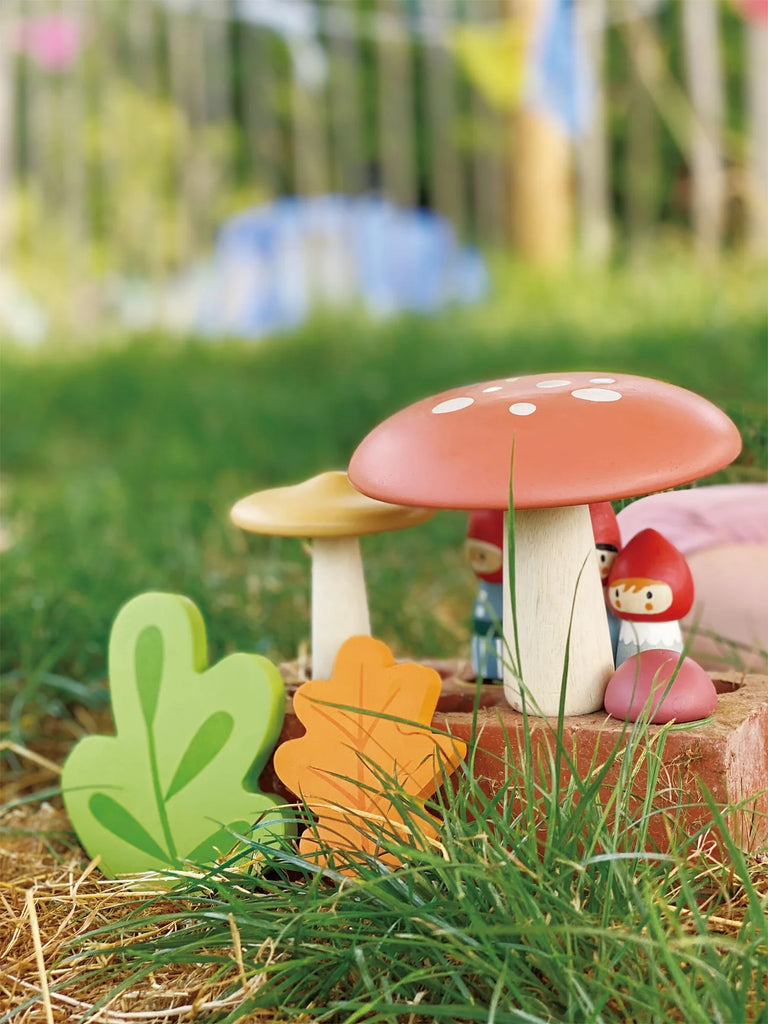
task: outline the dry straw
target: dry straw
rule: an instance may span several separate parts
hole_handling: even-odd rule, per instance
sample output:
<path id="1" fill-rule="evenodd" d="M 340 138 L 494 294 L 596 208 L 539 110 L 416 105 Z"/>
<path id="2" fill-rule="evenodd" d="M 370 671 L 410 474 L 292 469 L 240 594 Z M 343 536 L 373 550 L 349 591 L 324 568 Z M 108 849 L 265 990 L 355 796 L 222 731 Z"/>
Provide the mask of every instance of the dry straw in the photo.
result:
<path id="1" fill-rule="evenodd" d="M 89 862 L 75 840 L 64 812 L 47 803 L 31 803 L 13 807 L 0 805 L 0 1018 L 20 1024 L 61 1024 L 86 1019 L 97 1024 L 190 1021 L 205 1014 L 235 1009 L 263 983 L 261 974 L 247 978 L 238 930 L 232 921 L 233 952 L 231 965 L 224 971 L 219 963 L 162 966 L 126 990 L 113 994 L 118 974 L 103 972 L 115 959 L 116 940 L 97 944 L 87 935 L 95 929 L 136 912 L 149 897 L 153 898 L 151 914 L 178 909 L 178 903 L 157 899 L 157 890 L 139 890 L 134 882 L 107 880 L 98 871 L 98 858 Z M 12 748 L 19 757 L 56 775 L 60 770 L 57 764 L 23 748 Z M 4 779 L 4 789 L 18 795 L 20 779 Z M 142 933 L 145 940 L 161 934 L 162 926 L 149 925 Z M 249 1014 L 249 1021 L 261 1020 L 261 1015 Z"/>

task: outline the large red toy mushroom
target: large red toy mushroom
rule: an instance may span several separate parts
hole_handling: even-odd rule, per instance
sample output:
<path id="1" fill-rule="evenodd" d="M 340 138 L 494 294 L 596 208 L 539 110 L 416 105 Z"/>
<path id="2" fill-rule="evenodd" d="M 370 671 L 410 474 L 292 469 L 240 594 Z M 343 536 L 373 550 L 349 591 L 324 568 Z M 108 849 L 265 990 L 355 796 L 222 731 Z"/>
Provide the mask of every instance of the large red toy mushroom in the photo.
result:
<path id="1" fill-rule="evenodd" d="M 547 715 L 557 715 L 569 628 L 571 637 L 565 703 L 567 715 L 598 711 L 613 664 L 588 503 L 644 494 L 693 480 L 728 464 L 740 451 L 739 433 L 728 417 L 708 401 L 674 385 L 625 374 L 568 373 L 511 377 L 451 390 L 408 406 L 375 428 L 361 443 L 350 461 L 349 476 L 356 488 L 380 500 L 431 507 L 465 509 L 509 507 L 511 457 L 514 449 L 513 490 L 515 513 L 515 616 L 511 604 L 512 584 L 505 578 L 504 633 L 510 656 L 505 659 L 505 692 L 512 706 Z"/>

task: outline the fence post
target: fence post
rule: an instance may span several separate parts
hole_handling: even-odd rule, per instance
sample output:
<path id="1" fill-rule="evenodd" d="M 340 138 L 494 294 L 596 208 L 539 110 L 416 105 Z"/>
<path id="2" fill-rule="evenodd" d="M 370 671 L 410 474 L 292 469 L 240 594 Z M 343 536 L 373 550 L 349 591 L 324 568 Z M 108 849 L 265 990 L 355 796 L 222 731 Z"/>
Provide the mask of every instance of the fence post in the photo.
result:
<path id="1" fill-rule="evenodd" d="M 592 69 L 593 87 L 592 104 L 589 124 L 579 137 L 576 144 L 578 199 L 579 238 L 582 255 L 589 261 L 602 262 L 611 254 L 611 231 L 608 138 L 605 117 L 605 97 L 603 85 L 606 23 L 607 19 L 606 0 L 580 0 L 576 7 L 577 27 L 581 51 L 588 66 Z"/>
<path id="2" fill-rule="evenodd" d="M 719 250 L 723 233 L 725 184 L 722 156 L 723 89 L 718 16 L 715 0 L 682 0 L 682 23 L 686 80 L 694 115 L 691 136 L 692 216 L 697 245 L 702 255 L 712 258 Z"/>
<path id="3" fill-rule="evenodd" d="M 327 130 L 327 106 L 325 101 L 327 85 L 325 68 L 315 68 L 307 75 L 307 69 L 300 66 L 303 55 L 300 49 L 295 49 L 291 56 L 291 94 L 293 129 L 294 169 L 295 192 L 299 195 L 318 195 L 328 191 L 329 175 L 329 160 Z"/>
<path id="4" fill-rule="evenodd" d="M 11 199 L 13 184 L 13 142 L 12 115 L 14 100 L 14 59 L 11 50 L 11 37 L 13 8 L 7 6 L 0 6 L 0 269 L 6 264 L 10 253 L 11 235 Z"/>
<path id="5" fill-rule="evenodd" d="M 64 148 L 64 166 L 63 171 L 66 214 L 72 257 L 69 270 L 78 281 L 82 281 L 84 269 L 88 266 L 90 238 L 90 219 L 88 205 L 88 190 L 87 169 L 82 150 L 82 140 L 85 111 L 84 54 L 80 52 L 77 60 L 61 83 L 59 117 L 64 124 L 68 143 Z M 88 18 L 88 7 L 84 0 L 66 0 L 66 5 L 62 4 L 62 10 L 75 19 L 80 31 L 84 31 Z"/>
<path id="6" fill-rule="evenodd" d="M 518 255 L 527 261 L 544 266 L 552 266 L 563 262 L 570 255 L 572 227 L 571 171 L 572 167 L 570 140 L 552 118 L 536 110 L 523 106 L 513 118 L 512 189 L 512 236 Z M 544 5 L 543 0 L 508 0 L 508 16 L 528 18 L 530 25 L 536 26 Z"/>
<path id="7" fill-rule="evenodd" d="M 238 39 L 242 69 L 242 84 L 243 114 L 250 181 L 253 186 L 253 200 L 271 199 L 281 191 L 280 168 L 281 139 L 273 109 L 270 102 L 274 89 L 275 75 L 269 52 L 269 37 L 265 30 L 243 21 L 239 26 Z"/>
<path id="8" fill-rule="evenodd" d="M 329 84 L 331 125 L 333 143 L 332 154 L 333 186 L 345 195 L 360 195 L 365 191 L 368 180 L 361 103 L 362 78 L 356 6 L 340 4 L 335 0 L 326 10 L 325 22 L 328 27 L 328 43 L 330 58 Z"/>
<path id="9" fill-rule="evenodd" d="M 751 250 L 760 257 L 768 257 L 768 22 L 747 22 L 745 27 L 747 56 L 746 97 L 749 136 L 748 165 L 748 195 L 749 241 Z"/>
<path id="10" fill-rule="evenodd" d="M 383 193 L 394 202 L 407 207 L 414 206 L 418 201 L 415 162 L 413 114 L 413 78 L 410 41 L 402 20 L 400 8 L 384 0 L 376 0 L 373 16 L 378 54 L 378 90 L 379 144 Z"/>
<path id="11" fill-rule="evenodd" d="M 479 88 L 470 89 L 467 109 L 471 122 L 471 135 L 472 145 L 470 170 L 471 210 L 467 220 L 473 220 L 476 236 L 487 245 L 502 249 L 509 246 L 511 227 L 511 161 L 512 132 L 510 128 L 510 115 L 490 102 Z M 489 25 L 502 24 L 508 13 L 506 8 L 508 0 L 482 0 L 482 7 L 479 0 L 476 8 Z"/>
<path id="12" fill-rule="evenodd" d="M 154 7 L 143 3 L 131 2 L 126 11 L 127 29 L 128 57 L 133 83 L 143 89 L 152 102 L 157 103 L 162 94 L 158 64 L 156 21 L 156 13 Z M 161 230 L 157 228 L 157 233 L 151 244 L 147 246 L 149 272 L 154 286 L 162 285 L 165 277 L 165 261 L 164 257 L 165 239 L 160 242 Z M 154 218 L 154 222 L 159 225 L 163 219 L 163 198 L 154 191 L 145 197 L 149 211 L 148 216 Z M 160 304 L 158 287 L 153 290 L 153 316 L 158 316 Z"/>
<path id="13" fill-rule="evenodd" d="M 428 169 L 430 206 L 451 221 L 459 233 L 463 232 L 465 225 L 464 183 L 461 163 L 454 135 L 457 111 L 454 57 L 450 49 L 450 27 L 449 12 L 440 0 L 423 0 L 422 12 L 428 27 L 427 39 L 423 42 L 427 123 L 429 138 L 429 150 Z"/>
<path id="14" fill-rule="evenodd" d="M 635 253 L 641 250 L 656 226 L 659 207 L 660 182 L 659 121 L 654 99 L 663 89 L 659 77 L 659 65 L 651 56 L 650 45 L 656 37 L 653 25 L 653 9 L 636 1 L 624 27 L 628 56 L 628 98 L 626 155 L 623 182 L 626 192 L 627 224 L 630 249 Z"/>
<path id="15" fill-rule="evenodd" d="M 195 183 L 189 160 L 190 133 L 204 118 L 204 58 L 199 9 L 195 7 L 188 11 L 182 9 L 177 12 L 170 8 L 165 12 L 169 91 L 169 101 L 181 111 L 181 117 L 176 122 L 174 162 L 174 204 L 177 254 L 180 265 L 185 264 L 195 250 L 198 237 L 194 191 Z M 185 122 L 190 128 L 185 132 Z"/>

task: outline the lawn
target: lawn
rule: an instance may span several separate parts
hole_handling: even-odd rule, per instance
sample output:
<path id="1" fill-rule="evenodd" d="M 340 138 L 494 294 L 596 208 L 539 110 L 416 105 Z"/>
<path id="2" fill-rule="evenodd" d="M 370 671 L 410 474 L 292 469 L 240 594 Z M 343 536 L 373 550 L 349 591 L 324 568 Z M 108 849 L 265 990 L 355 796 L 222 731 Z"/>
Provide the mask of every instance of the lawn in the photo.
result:
<path id="1" fill-rule="evenodd" d="M 735 264 L 719 275 L 697 274 L 671 261 L 654 275 L 648 268 L 555 281 L 506 272 L 506 288 L 484 307 L 454 311 L 434 319 L 405 318 L 377 325 L 355 319 L 318 321 L 299 333 L 258 344 L 217 344 L 143 337 L 87 348 L 67 343 L 30 354 L 6 351 L 3 368 L 2 516 L 16 543 L 4 556 L 2 672 L 24 683 L 11 712 L 11 729 L 19 736 L 25 712 L 86 685 L 98 688 L 105 675 L 105 641 L 112 618 L 124 600 L 145 589 L 184 592 L 198 603 L 209 625 L 214 656 L 235 649 L 255 650 L 277 659 L 291 659 L 308 636 L 308 558 L 299 541 L 243 537 L 228 521 L 228 510 L 237 499 L 263 487 L 292 483 L 327 469 L 345 467 L 358 441 L 382 418 L 411 401 L 458 384 L 515 373 L 585 368 L 640 373 L 691 388 L 723 406 L 742 430 L 746 449 L 726 479 L 766 478 L 766 390 L 768 350 L 760 273 Z M 474 577 L 462 558 L 464 515 L 444 513 L 421 528 L 364 540 L 374 631 L 400 654 L 456 656 L 466 649 Z"/>
<path id="2" fill-rule="evenodd" d="M 10 742 L 59 762 L 75 737 L 104 718 L 107 636 L 118 607 L 144 589 L 175 591 L 193 598 L 207 619 L 212 662 L 234 650 L 257 651 L 277 661 L 292 659 L 309 638 L 308 557 L 300 541 L 244 536 L 228 522 L 228 508 L 244 494 L 345 466 L 358 441 L 381 419 L 412 400 L 465 382 L 528 372 L 619 371 L 658 377 L 700 392 L 726 410 L 741 429 L 745 450 L 719 480 L 765 480 L 768 475 L 766 405 L 768 350 L 761 269 L 735 261 L 707 272 L 668 256 L 653 264 L 546 279 L 505 265 L 495 297 L 483 306 L 373 324 L 357 316 L 319 318 L 298 333 L 259 343 L 116 337 L 92 347 L 67 338 L 33 353 L 6 348 L 3 359 L 2 521 L 13 545 L 3 554 L 2 637 L 3 729 Z M 629 812 L 620 835 L 610 829 L 592 790 L 530 795 L 528 812 L 483 803 L 468 772 L 448 808 L 435 808 L 449 824 L 442 855 L 413 853 L 410 867 L 391 876 L 370 865 L 354 885 L 319 876 L 289 853 L 273 854 L 260 876 L 233 864 L 229 876 L 150 909 L 137 897 L 105 895 L 88 927 L 119 926 L 141 941 L 132 948 L 138 983 L 156 968 L 184 993 L 204 992 L 210 1004 L 198 1020 L 233 1020 L 255 1006 L 310 1020 L 680 1021 L 766 1020 L 763 967 L 768 953 L 766 865 L 745 859 L 733 846 L 708 855 L 678 829 L 669 857 L 641 856 L 643 828 Z M 475 579 L 461 554 L 466 516 L 442 512 L 424 526 L 364 541 L 373 630 L 398 656 L 466 658 Z M 41 867 L 29 867 L 29 879 L 49 871 L 51 890 L 82 925 L 89 913 L 65 885 L 76 850 L 57 811 L 53 785 L 54 824 L 31 826 Z M 22 753 L 8 761 L 6 797 L 20 798 L 44 786 Z M 90 978 L 98 998 L 130 969 L 121 961 L 106 981 L 81 962 L 69 966 L 79 984 Z M 31 825 L 6 824 L 7 848 Z M 549 823 L 544 846 L 530 839 L 540 821 Z M 586 849 L 581 839 L 586 821 L 595 833 Z M 123 919 L 127 904 L 140 915 L 133 924 Z"/>

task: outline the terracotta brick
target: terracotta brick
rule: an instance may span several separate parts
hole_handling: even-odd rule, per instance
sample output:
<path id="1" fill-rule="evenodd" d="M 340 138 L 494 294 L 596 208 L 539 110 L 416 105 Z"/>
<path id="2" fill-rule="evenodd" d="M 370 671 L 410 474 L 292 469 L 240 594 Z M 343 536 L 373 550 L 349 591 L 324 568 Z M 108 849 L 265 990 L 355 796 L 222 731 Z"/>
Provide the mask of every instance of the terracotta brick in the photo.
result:
<path id="1" fill-rule="evenodd" d="M 667 733 L 650 831 L 651 841 L 662 850 L 668 846 L 668 817 L 679 815 L 689 836 L 711 823 L 711 813 L 701 795 L 705 786 L 720 807 L 747 801 L 745 809 L 729 818 L 730 830 L 743 850 L 753 852 L 768 849 L 768 676 L 718 672 L 713 677 L 719 696 L 715 713 L 710 723 L 691 729 L 677 728 Z M 489 792 L 497 791 L 508 777 L 506 761 L 510 756 L 523 763 L 525 717 L 507 705 L 501 686 L 486 686 L 482 689 L 474 753 L 474 770 Z M 563 736 L 566 750 L 575 752 L 575 764 L 581 778 L 585 777 L 594 761 L 598 766 L 620 744 L 626 747 L 628 726 L 601 713 L 565 718 Z M 447 663 L 434 663 L 444 677 L 443 692 L 433 724 L 469 742 L 472 738 L 472 711 L 475 694 L 475 683 L 466 681 L 466 666 L 453 665 L 465 678 L 447 674 L 452 670 Z M 534 755 L 552 749 L 557 719 L 528 718 Z M 293 714 L 290 697 L 297 684 L 286 666 L 289 705 L 280 741 L 301 735 L 304 729 Z M 293 799 L 274 774 L 271 759 L 260 778 L 263 789 Z M 638 807 L 648 778 L 643 766 L 634 783 Z M 619 772 L 618 762 L 612 766 L 604 782 L 606 796 L 615 785 Z M 664 727 L 650 725 L 646 730 L 651 742 Z M 701 842 L 718 840 L 715 830 L 708 830 Z M 537 778 L 537 783 L 548 786 L 552 780 Z"/>
<path id="2" fill-rule="evenodd" d="M 650 831 L 651 840 L 662 850 L 668 846 L 666 822 L 670 815 L 680 814 L 687 834 L 692 835 L 711 821 L 712 815 L 701 794 L 705 786 L 720 807 L 749 801 L 742 811 L 729 817 L 730 830 L 743 850 L 754 852 L 768 848 L 768 676 L 721 673 L 713 677 L 719 695 L 716 711 L 709 724 L 689 729 L 681 728 L 668 731 L 661 758 L 661 773 Z M 495 791 L 504 782 L 509 752 L 519 763 L 523 762 L 525 717 L 506 705 L 502 698 L 497 706 L 479 710 L 474 766 L 476 776 L 485 780 L 489 791 Z M 566 751 L 575 750 L 575 765 L 582 779 L 589 773 L 593 760 L 599 765 L 619 745 L 626 747 L 628 726 L 601 713 L 565 718 L 563 740 Z M 557 719 L 528 719 L 535 764 L 547 744 L 553 749 Z M 452 711 L 435 715 L 435 724 L 448 729 L 460 739 L 470 740 L 472 731 L 472 710 Z M 604 782 L 606 796 L 616 783 L 620 770 L 617 762 L 608 773 Z M 647 782 L 647 772 L 641 767 L 634 785 L 639 800 Z M 662 730 L 663 726 L 648 726 L 647 731 L 651 742 Z M 536 779 L 543 785 L 551 784 L 551 779 Z M 718 839 L 713 830 L 705 838 Z"/>

